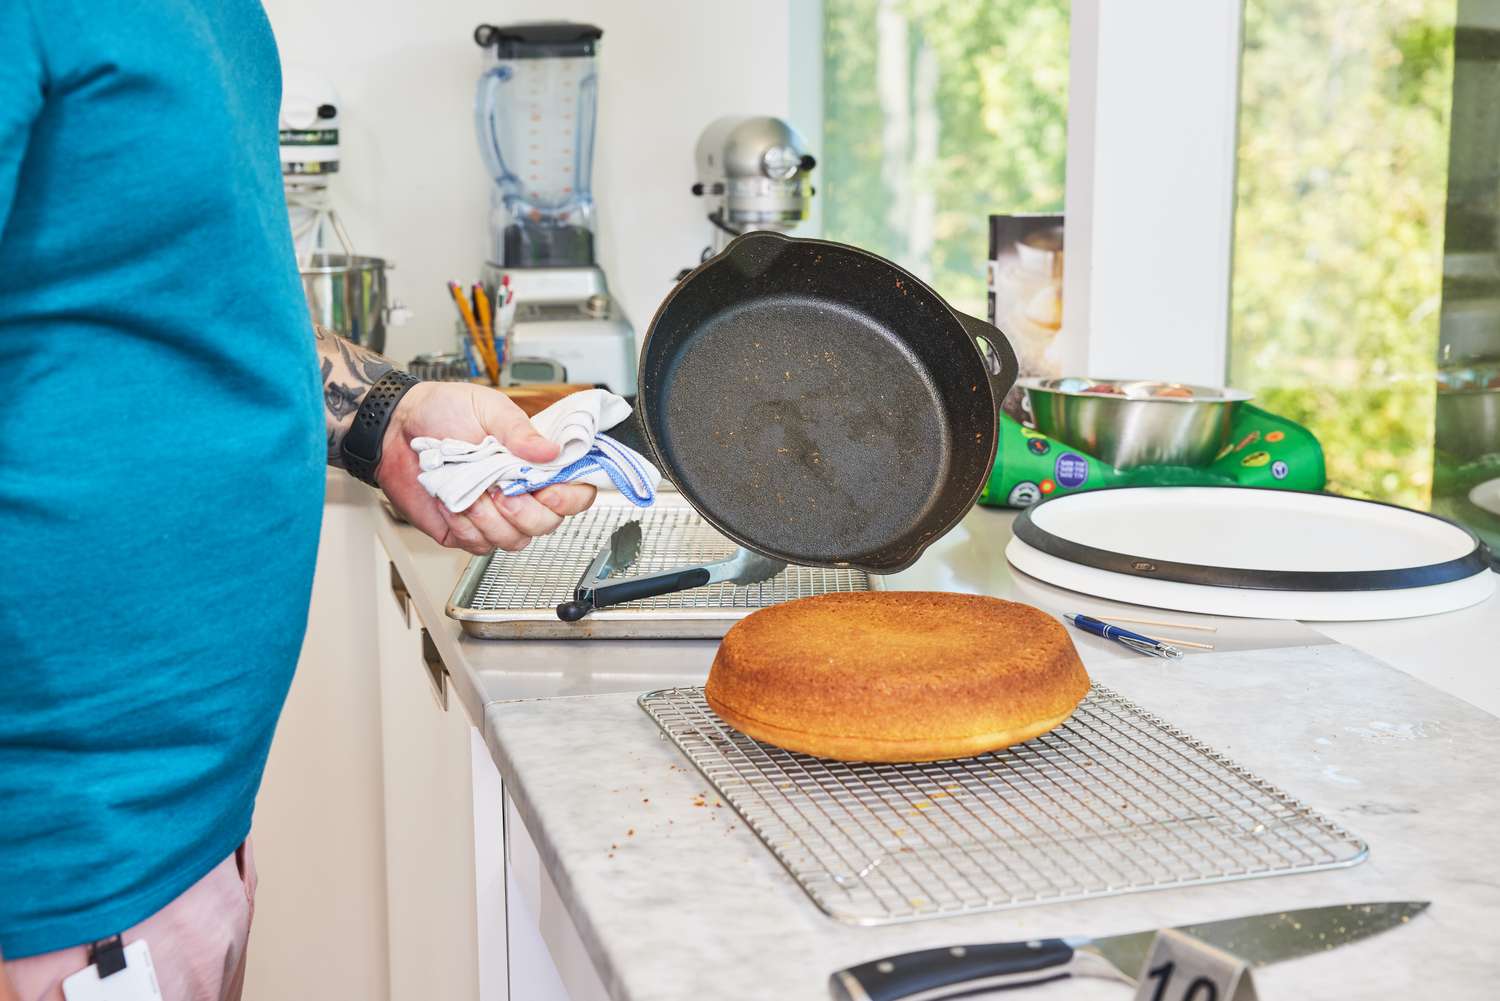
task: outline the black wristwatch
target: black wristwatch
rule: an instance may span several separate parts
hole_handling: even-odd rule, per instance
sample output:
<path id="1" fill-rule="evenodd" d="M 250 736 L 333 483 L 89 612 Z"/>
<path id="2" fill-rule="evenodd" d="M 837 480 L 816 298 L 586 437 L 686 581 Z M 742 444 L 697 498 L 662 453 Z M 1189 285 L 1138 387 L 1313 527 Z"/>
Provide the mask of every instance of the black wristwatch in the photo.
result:
<path id="1" fill-rule="evenodd" d="M 392 369 L 375 381 L 365 396 L 354 416 L 352 425 L 345 435 L 341 444 L 341 453 L 345 469 L 358 479 L 372 486 L 378 486 L 376 475 L 382 456 L 384 436 L 398 402 L 420 380 L 400 370 Z"/>

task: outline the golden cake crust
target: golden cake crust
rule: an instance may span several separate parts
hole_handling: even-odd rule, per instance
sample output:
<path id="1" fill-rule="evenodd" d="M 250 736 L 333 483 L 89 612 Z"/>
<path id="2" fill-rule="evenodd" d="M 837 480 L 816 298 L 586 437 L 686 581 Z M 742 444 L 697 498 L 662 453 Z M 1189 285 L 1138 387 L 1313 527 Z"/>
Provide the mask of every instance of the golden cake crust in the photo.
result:
<path id="1" fill-rule="evenodd" d="M 974 755 L 1031 739 L 1065 722 L 1089 689 L 1089 680 L 1065 627 L 1057 620 L 1032 606 L 987 597 L 936 592 L 826 593 L 754 612 L 725 634 L 704 689 L 709 705 L 736 730 L 783 748 L 840 760 L 925 761 Z"/>

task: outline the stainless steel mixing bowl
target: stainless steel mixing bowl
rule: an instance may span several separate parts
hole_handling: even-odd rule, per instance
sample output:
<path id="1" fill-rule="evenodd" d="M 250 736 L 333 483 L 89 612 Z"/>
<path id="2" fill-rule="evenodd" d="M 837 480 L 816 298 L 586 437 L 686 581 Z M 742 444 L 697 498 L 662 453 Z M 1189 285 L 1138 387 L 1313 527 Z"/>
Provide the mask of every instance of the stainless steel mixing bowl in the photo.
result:
<path id="1" fill-rule="evenodd" d="M 299 258 L 299 270 L 313 322 L 378 352 L 384 350 L 389 313 L 387 295 L 386 262 L 380 258 L 334 253 L 316 252 Z"/>
<path id="2" fill-rule="evenodd" d="M 1252 396 L 1241 391 L 1148 380 L 1028 378 L 1017 381 L 1026 393 L 1038 430 L 1118 468 L 1152 465 L 1204 466 L 1210 464 L 1227 441 L 1237 409 Z M 1081 386 L 1113 385 L 1121 395 L 1084 392 Z M 1174 392 L 1191 391 L 1192 397 L 1152 395 L 1163 390 Z"/>

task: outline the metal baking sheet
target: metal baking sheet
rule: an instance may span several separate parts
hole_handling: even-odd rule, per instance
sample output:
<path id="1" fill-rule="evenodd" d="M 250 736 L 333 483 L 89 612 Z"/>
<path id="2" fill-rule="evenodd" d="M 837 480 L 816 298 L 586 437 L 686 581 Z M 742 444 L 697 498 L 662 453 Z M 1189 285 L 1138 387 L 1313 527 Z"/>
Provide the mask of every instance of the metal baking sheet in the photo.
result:
<path id="1" fill-rule="evenodd" d="M 756 609 L 823 592 L 876 590 L 878 579 L 861 570 L 791 566 L 768 582 L 740 587 L 726 583 L 655 597 L 596 611 L 574 624 L 557 619 L 556 605 L 571 598 L 580 575 L 616 527 L 635 518 L 642 522 L 643 545 L 636 563 L 617 579 L 725 558 L 736 546 L 706 524 L 690 507 L 661 505 L 643 510 L 624 505 L 602 505 L 570 518 L 554 533 L 538 539 L 519 554 L 501 552 L 471 559 L 456 586 L 446 611 L 470 634 L 487 638 L 719 638 L 738 620 Z"/>
<path id="2" fill-rule="evenodd" d="M 1049 733 L 1017 746 L 975 757 L 917 764 L 844 763 L 791 752 L 754 740 L 730 728 L 708 706 L 699 687 L 647 692 L 638 702 L 773 853 L 822 911 L 845 924 L 875 925 L 1038 904 L 1352 866 L 1368 856 L 1363 840 L 1103 685 L 1097 684 L 1068 721 Z"/>

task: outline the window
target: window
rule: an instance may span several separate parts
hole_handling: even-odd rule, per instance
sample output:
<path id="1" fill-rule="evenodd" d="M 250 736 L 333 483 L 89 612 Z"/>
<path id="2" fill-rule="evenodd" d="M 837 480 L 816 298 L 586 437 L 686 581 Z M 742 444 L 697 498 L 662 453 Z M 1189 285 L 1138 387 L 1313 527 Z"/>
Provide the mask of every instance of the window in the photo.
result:
<path id="1" fill-rule="evenodd" d="M 1245 9 L 1231 318 L 1230 383 L 1256 393 L 1258 404 L 1309 426 L 1324 445 L 1331 491 L 1426 507 L 1432 489 L 1435 379 L 1442 292 L 1444 220 L 1453 72 L 1455 0 L 1395 0 L 1357 5 L 1337 0 L 1247 0 Z"/>
<path id="2" fill-rule="evenodd" d="M 1460 0 L 1454 42 L 1453 90 L 1443 267 L 1443 298 L 1438 348 L 1438 381 L 1435 404 L 1435 453 L 1432 511 L 1460 520 L 1484 536 L 1492 548 L 1500 552 L 1500 7 L 1491 0 Z"/>
<path id="3" fill-rule="evenodd" d="M 824 124 L 819 187 L 826 238 L 866 248 L 900 263 L 933 285 L 956 308 L 985 316 L 985 261 L 988 249 L 987 218 L 991 213 L 1056 212 L 1063 207 L 1066 133 L 1069 5 L 1063 0 L 824 0 Z"/>

